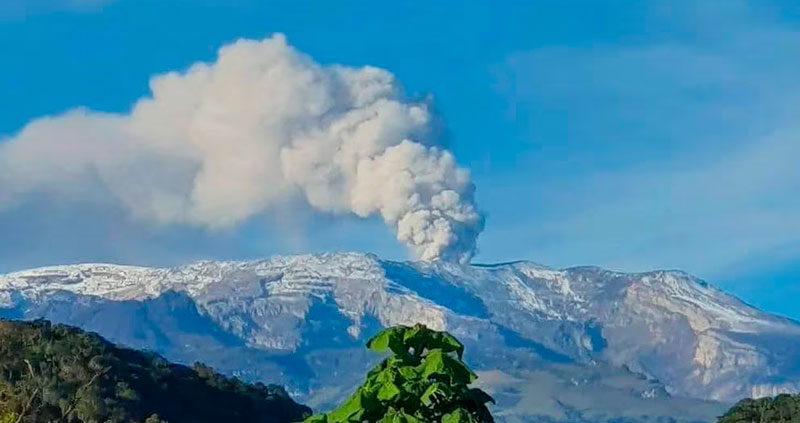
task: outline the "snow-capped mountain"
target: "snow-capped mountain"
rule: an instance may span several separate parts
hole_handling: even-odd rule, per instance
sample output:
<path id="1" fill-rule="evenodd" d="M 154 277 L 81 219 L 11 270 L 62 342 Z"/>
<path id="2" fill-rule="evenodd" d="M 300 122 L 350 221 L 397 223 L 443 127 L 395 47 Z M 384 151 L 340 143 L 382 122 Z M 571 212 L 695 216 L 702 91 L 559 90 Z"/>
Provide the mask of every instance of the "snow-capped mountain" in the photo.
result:
<path id="1" fill-rule="evenodd" d="M 498 414 L 508 421 L 659 421 L 669 415 L 675 421 L 706 421 L 723 410 L 724 404 L 741 398 L 800 390 L 800 323 L 765 313 L 683 272 L 665 271 L 637 274 L 616 273 L 592 267 L 553 269 L 528 262 L 466 266 L 444 263 L 399 263 L 361 254 L 324 254 L 284 257 L 248 262 L 203 262 L 170 269 L 160 269 L 100 264 L 87 264 L 42 268 L 0 276 L 0 316 L 16 318 L 42 317 L 91 329 L 117 342 L 157 351 L 178 362 L 201 361 L 239 377 L 285 383 L 301 400 L 321 409 L 342 398 L 362 377 L 365 370 L 379 359 L 362 347 L 365 340 L 381 326 L 422 323 L 437 329 L 448 329 L 467 344 L 466 360 L 482 372 L 481 383 L 499 398 Z"/>

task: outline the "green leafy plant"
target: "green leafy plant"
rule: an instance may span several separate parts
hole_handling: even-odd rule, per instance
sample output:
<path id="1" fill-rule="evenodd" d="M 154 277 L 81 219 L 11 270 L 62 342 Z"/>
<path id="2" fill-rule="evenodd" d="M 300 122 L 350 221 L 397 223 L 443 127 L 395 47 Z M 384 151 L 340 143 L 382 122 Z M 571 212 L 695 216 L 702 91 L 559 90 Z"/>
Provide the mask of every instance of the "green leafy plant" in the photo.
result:
<path id="1" fill-rule="evenodd" d="M 462 361 L 464 347 L 457 339 L 448 333 L 431 330 L 422 324 L 411 327 L 401 326 L 385 329 L 368 341 L 367 347 L 378 353 L 391 352 L 390 356 L 368 372 L 365 382 L 338 408 L 328 413 L 310 416 L 305 423 L 491 423 L 493 419 L 486 404 L 495 401 L 483 390 L 468 387 L 478 377 Z"/>

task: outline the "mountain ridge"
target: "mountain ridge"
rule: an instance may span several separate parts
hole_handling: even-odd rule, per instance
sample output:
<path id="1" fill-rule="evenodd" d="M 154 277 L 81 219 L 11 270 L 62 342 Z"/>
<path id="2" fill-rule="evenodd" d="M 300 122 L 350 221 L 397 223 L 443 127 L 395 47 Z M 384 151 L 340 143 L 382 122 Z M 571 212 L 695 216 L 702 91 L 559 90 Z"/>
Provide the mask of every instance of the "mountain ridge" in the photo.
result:
<path id="1" fill-rule="evenodd" d="M 172 268 L 158 268 L 89 264 L 48 267 L 0 275 L 0 316 L 45 317 L 112 334 L 113 340 L 154 350 L 178 361 L 198 358 L 226 372 L 255 380 L 264 377 L 288 385 L 303 401 L 324 407 L 337 400 L 375 358 L 360 351 L 366 336 L 383 326 L 422 322 L 433 328 L 450 331 L 466 342 L 472 362 L 481 371 L 498 371 L 520 383 L 509 388 L 520 401 L 532 372 L 553 380 L 553 386 L 569 385 L 571 379 L 586 380 L 587 395 L 602 395 L 597 374 L 613 374 L 625 381 L 623 391 L 638 398 L 663 390 L 663 395 L 732 402 L 742 397 L 771 395 L 800 388 L 800 360 L 792 359 L 800 349 L 800 323 L 761 311 L 712 285 L 681 271 L 624 273 L 586 266 L 556 269 L 526 261 L 466 266 L 449 263 L 396 262 L 361 253 L 326 253 L 313 255 L 280 256 L 254 261 L 205 261 Z M 139 335 L 120 332 L 121 316 L 142 326 Z M 614 410 L 591 416 L 595 419 L 626 411 Z M 570 414 L 553 405 L 553 416 Z M 235 351 L 243 357 L 239 361 L 228 358 Z"/>

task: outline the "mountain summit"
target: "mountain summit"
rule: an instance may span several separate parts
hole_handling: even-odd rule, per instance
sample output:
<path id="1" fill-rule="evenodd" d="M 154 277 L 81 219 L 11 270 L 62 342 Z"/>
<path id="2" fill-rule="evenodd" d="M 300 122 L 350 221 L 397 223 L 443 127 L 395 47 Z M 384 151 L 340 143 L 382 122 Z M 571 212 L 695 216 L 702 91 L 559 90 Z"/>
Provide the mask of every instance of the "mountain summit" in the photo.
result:
<path id="1" fill-rule="evenodd" d="M 49 267 L 0 275 L 0 317 L 48 319 L 80 326 L 132 347 L 150 349 L 179 362 L 203 361 L 226 373 L 244 378 L 285 384 L 298 399 L 320 411 L 345 396 L 377 358 L 362 348 L 366 339 L 383 326 L 421 323 L 438 330 L 447 330 L 465 342 L 470 352 L 469 364 L 480 370 L 485 388 L 499 399 L 499 417 L 518 422 L 533 416 L 550 421 L 606 421 L 623 417 L 630 421 L 652 421 L 665 415 L 684 422 L 707 419 L 723 412 L 724 402 L 800 389 L 800 323 L 761 311 L 682 271 L 661 271 L 633 274 L 613 272 L 594 267 L 554 269 L 528 262 L 464 266 L 442 262 L 424 263 L 387 261 L 365 254 L 346 253 L 278 257 L 250 262 L 202 262 L 168 269 L 95 264 Z"/>

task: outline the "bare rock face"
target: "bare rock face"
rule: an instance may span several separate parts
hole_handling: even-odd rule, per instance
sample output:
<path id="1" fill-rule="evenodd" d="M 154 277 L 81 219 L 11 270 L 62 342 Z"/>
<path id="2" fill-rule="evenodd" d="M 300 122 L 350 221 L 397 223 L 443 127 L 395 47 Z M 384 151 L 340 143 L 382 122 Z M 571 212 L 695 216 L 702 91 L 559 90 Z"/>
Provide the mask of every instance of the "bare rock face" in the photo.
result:
<path id="1" fill-rule="evenodd" d="M 626 274 L 588 267 L 555 270 L 528 262 L 465 266 L 446 263 L 398 263 L 363 254 L 324 254 L 282 257 L 250 262 L 203 262 L 170 269 L 91 264 L 42 268 L 0 276 L 0 317 L 45 318 L 82 327 L 129 346 L 154 350 L 177 362 L 201 361 L 241 378 L 286 384 L 300 400 L 320 409 L 335 403 L 357 384 L 367 368 L 379 359 L 362 347 L 366 339 L 382 326 L 419 323 L 449 331 L 467 343 L 466 359 L 484 374 L 482 383 L 501 400 L 495 411 L 506 421 L 710 421 L 738 398 L 800 391 L 800 323 L 765 313 L 687 274 L 675 271 Z"/>

